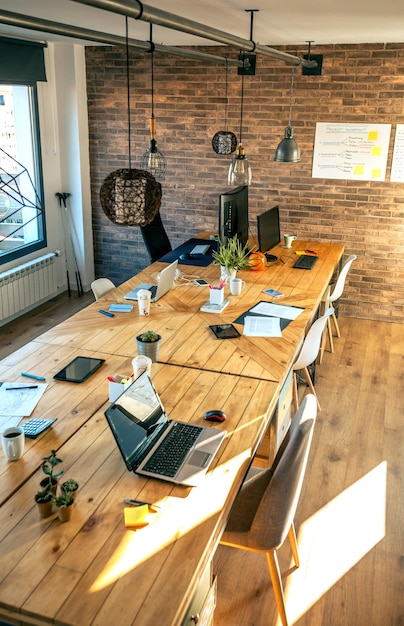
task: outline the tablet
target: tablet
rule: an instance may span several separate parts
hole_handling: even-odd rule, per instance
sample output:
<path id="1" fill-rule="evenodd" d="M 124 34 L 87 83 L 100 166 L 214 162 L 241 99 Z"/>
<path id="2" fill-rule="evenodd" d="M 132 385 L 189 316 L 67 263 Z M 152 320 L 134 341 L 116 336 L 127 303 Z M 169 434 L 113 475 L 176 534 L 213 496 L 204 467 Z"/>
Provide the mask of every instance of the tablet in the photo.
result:
<path id="1" fill-rule="evenodd" d="M 105 361 L 105 359 L 95 358 L 91 357 L 77 356 L 61 370 L 52 377 L 56 380 L 80 383 L 84 381 L 96 371 Z"/>
<path id="2" fill-rule="evenodd" d="M 218 339 L 222 339 L 235 338 L 240 337 L 240 334 L 236 328 L 231 324 L 227 323 L 228 324 L 212 325 L 208 326 L 212 332 Z"/>

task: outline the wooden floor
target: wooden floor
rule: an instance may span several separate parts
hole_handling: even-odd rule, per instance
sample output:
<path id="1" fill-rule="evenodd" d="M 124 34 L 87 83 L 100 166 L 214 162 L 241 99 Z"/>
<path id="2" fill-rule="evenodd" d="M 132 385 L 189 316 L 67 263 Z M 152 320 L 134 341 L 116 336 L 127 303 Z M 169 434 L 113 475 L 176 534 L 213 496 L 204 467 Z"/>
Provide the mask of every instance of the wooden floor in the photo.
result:
<path id="1" fill-rule="evenodd" d="M 287 542 L 279 553 L 284 580 L 287 612 L 290 626 L 404 626 L 404 506 L 403 483 L 404 448 L 403 426 L 404 406 L 404 325 L 340 318 L 342 337 L 335 340 L 335 354 L 326 353 L 322 364 L 317 369 L 316 389 L 323 409 L 318 416 L 308 468 L 296 518 L 301 567 L 291 572 L 291 556 Z M 274 626 L 280 624 L 264 556 L 219 546 L 214 561 L 214 572 L 218 578 L 218 595 L 214 626 Z M 36 336 L 68 317 L 93 299 L 91 292 L 80 298 L 64 294 L 0 329 L 0 359 Z"/>

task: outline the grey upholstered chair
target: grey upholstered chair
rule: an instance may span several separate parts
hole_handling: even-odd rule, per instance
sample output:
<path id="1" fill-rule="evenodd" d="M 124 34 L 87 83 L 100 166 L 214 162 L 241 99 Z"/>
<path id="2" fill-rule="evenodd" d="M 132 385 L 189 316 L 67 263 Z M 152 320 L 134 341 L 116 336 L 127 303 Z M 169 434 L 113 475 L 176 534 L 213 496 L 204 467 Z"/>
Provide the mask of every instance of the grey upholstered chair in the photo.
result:
<path id="1" fill-rule="evenodd" d="M 300 566 L 294 523 L 295 514 L 301 491 L 317 414 L 316 397 L 309 393 L 304 399 L 290 426 L 289 439 L 275 469 L 263 470 L 245 482 L 236 499 L 225 530 L 220 542 L 224 545 L 252 551 L 265 553 L 279 613 L 284 626 L 288 625 L 285 607 L 283 590 L 277 555 L 277 551 L 288 537 L 296 567 Z"/>
<path id="2" fill-rule="evenodd" d="M 93 292 L 95 299 L 97 300 L 110 291 L 115 288 L 115 284 L 111 280 L 107 278 L 100 278 L 95 280 L 91 284 L 91 288 Z"/>

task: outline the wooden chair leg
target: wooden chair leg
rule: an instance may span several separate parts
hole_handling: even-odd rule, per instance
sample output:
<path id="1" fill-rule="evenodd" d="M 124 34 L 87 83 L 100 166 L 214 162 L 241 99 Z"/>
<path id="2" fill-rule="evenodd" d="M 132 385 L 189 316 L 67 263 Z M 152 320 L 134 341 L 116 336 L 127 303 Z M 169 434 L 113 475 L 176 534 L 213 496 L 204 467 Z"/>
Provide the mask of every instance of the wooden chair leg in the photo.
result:
<path id="1" fill-rule="evenodd" d="M 281 578 L 278 561 L 276 553 L 276 550 L 274 550 L 266 553 L 267 560 L 270 576 L 274 591 L 276 601 L 278 609 L 283 626 L 288 626 L 288 624 L 285 607 L 284 600 L 284 596 Z"/>
<path id="2" fill-rule="evenodd" d="M 294 413 L 298 412 L 297 411 L 299 406 L 298 393 L 298 388 L 297 375 L 295 371 L 293 374 L 293 395 Z"/>
<path id="3" fill-rule="evenodd" d="M 334 353 L 334 347 L 333 342 L 332 329 L 330 317 L 327 320 L 327 331 L 330 347 L 331 354 L 332 353 Z M 331 318 L 332 316 L 334 314 L 331 314 Z"/>
<path id="4" fill-rule="evenodd" d="M 320 411 L 321 411 L 321 407 L 313 384 L 309 373 L 307 368 L 306 366 L 303 370 L 306 380 L 311 392 L 316 398 L 318 409 Z"/>
<path id="5" fill-rule="evenodd" d="M 341 336 L 339 327 L 338 322 L 336 317 L 335 312 L 331 314 L 331 316 L 333 320 L 336 332 L 338 339 Z"/>
<path id="6" fill-rule="evenodd" d="M 300 561 L 298 551 L 296 535 L 294 523 L 293 521 L 292 523 L 288 533 L 289 542 L 291 547 L 292 554 L 295 562 L 295 565 L 297 568 L 300 567 Z"/>

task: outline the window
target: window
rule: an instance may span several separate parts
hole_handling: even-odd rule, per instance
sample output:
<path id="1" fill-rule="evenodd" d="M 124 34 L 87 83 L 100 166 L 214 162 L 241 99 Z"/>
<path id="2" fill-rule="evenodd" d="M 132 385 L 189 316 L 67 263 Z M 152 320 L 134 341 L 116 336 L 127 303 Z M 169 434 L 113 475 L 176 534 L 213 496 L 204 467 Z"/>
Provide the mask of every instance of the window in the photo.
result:
<path id="1" fill-rule="evenodd" d="M 0 73 L 0 265 L 46 246 L 46 239 L 38 114 L 36 80 L 46 80 L 44 64 L 43 45 L 30 42 L 0 38 L 0 55 L 2 62 Z"/>
<path id="2" fill-rule="evenodd" d="M 46 246 L 45 226 L 43 202 L 42 179 L 40 165 L 39 138 L 37 119 L 36 86 L 14 85 L 0 85 L 0 264 Z"/>

